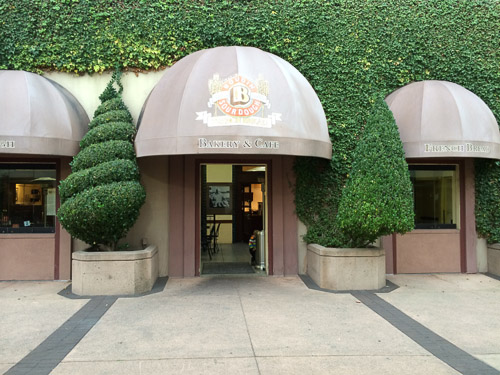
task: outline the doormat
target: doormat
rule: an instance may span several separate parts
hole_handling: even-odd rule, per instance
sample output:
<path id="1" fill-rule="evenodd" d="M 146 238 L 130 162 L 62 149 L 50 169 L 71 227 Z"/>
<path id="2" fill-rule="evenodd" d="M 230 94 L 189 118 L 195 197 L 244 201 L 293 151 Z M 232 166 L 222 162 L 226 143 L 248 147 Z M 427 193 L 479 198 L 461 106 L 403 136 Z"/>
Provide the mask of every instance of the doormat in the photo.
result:
<path id="1" fill-rule="evenodd" d="M 241 262 L 208 262 L 203 264 L 202 274 L 206 275 L 209 274 L 249 274 L 255 272 L 253 268 L 249 263 Z"/>

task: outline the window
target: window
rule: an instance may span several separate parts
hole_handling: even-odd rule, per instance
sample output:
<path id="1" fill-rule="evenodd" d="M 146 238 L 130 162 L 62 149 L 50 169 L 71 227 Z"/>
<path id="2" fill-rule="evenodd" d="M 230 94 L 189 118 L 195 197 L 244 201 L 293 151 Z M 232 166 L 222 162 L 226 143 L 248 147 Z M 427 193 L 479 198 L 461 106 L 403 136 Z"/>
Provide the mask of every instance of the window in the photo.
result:
<path id="1" fill-rule="evenodd" d="M 459 226 L 459 196 L 458 173 L 456 165 L 409 165 L 410 174 L 414 190 L 415 229 L 457 229 Z"/>
<path id="2" fill-rule="evenodd" d="M 54 163 L 33 164 L 21 163 L 0 163 L 0 233 L 54 233 L 55 229 L 56 201 L 56 167 Z"/>

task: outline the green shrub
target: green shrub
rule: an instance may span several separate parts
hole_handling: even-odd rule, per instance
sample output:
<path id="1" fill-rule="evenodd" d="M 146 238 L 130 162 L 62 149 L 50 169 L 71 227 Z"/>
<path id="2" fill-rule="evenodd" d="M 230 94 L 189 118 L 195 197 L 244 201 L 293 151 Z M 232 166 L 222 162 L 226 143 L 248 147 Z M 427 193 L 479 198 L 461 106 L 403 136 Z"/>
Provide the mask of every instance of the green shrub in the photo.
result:
<path id="1" fill-rule="evenodd" d="M 476 212 L 476 226 L 478 234 L 486 239 L 488 243 L 500 243 L 500 161 L 484 159 L 477 159 L 475 162 L 476 184 L 475 186 L 476 196 L 475 208 Z"/>
<path id="2" fill-rule="evenodd" d="M 145 191 L 139 181 L 140 177 L 137 166 L 135 153 L 132 141 L 135 130 L 133 123 L 110 121 L 117 118 L 123 120 L 131 117 L 124 103 L 117 104 L 117 98 L 121 101 L 120 73 L 116 72 L 100 97 L 104 109 L 98 109 L 95 113 L 102 113 L 93 120 L 93 126 L 82 141 L 82 150 L 76 155 L 71 163 L 72 172 L 60 185 L 61 205 L 56 215 L 64 228 L 73 236 L 97 248 L 103 245 L 113 250 L 117 249 L 118 242 L 132 226 L 138 217 L 140 208 L 145 203 Z M 120 87 L 119 93 L 114 87 L 114 82 Z M 113 109 L 119 107 L 124 109 L 119 110 Z"/>
<path id="3" fill-rule="evenodd" d="M 120 140 L 125 141 L 132 142 L 136 131 L 135 127 L 132 123 L 122 122 L 111 122 L 109 123 L 105 123 L 88 131 L 80 143 L 80 147 L 83 149 L 89 146 L 89 145 L 108 141 L 113 140 Z"/>
<path id="4" fill-rule="evenodd" d="M 139 211 L 145 200 L 145 194 L 144 189 L 138 181 L 126 181 L 102 185 L 87 189 L 67 200 L 61 206 L 58 212 L 58 217 L 66 230 L 75 237 L 91 245 L 102 244 L 114 248 L 119 240 L 123 237 L 139 216 Z"/>
<path id="5" fill-rule="evenodd" d="M 80 151 L 80 153 L 76 155 L 70 164 L 73 172 L 75 172 L 92 167 L 96 166 L 101 163 L 110 161 L 116 159 L 122 159 L 135 160 L 135 151 L 131 141 L 113 140 L 104 142 L 90 145 L 84 149 Z"/>
<path id="6" fill-rule="evenodd" d="M 349 238 L 348 247 L 365 247 L 381 236 L 393 233 L 404 233 L 413 229 L 414 225 L 413 198 L 413 190 L 402 144 L 396 123 L 391 112 L 384 101 L 381 99 L 376 102 L 372 113 L 368 118 L 363 134 L 353 154 L 353 166 L 342 193 L 337 218 L 339 226 Z"/>
<path id="7" fill-rule="evenodd" d="M 128 110 L 123 101 L 121 98 L 113 98 L 106 101 L 95 110 L 93 118 L 94 117 L 95 118 L 101 115 L 111 111 L 120 110 Z"/>
<path id="8" fill-rule="evenodd" d="M 95 127 L 106 123 L 113 122 L 132 122 L 132 117 L 128 109 L 123 110 L 112 110 L 97 116 L 89 123 L 89 131 Z"/>
<path id="9" fill-rule="evenodd" d="M 123 181 L 138 181 L 140 176 L 138 166 L 134 160 L 128 160 L 120 159 L 102 163 L 92 168 L 89 168 L 70 174 L 65 180 L 60 183 L 59 190 L 61 204 L 71 197 L 87 189 L 108 183 Z"/>
<path id="10" fill-rule="evenodd" d="M 345 235 L 336 224 L 337 209 L 340 199 L 342 186 L 336 181 L 335 165 L 333 162 L 318 158 L 306 157 L 300 157 L 296 159 L 294 167 L 295 173 L 300 175 L 301 179 L 295 186 L 295 201 L 297 214 L 308 229 L 304 239 L 307 243 L 315 243 L 331 247 L 343 247 L 348 241 Z"/>

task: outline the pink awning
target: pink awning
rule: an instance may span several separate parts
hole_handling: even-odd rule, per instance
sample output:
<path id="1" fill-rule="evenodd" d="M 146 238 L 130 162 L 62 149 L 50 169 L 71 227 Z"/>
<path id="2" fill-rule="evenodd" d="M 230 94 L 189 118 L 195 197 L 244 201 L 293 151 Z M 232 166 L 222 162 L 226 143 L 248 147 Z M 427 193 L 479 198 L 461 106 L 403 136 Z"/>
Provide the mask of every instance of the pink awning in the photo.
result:
<path id="1" fill-rule="evenodd" d="M 395 118 L 407 158 L 464 157 L 500 159 L 500 134 L 497 122 L 492 112 L 488 107 L 478 96 L 461 86 L 454 83 L 443 81 L 423 81 L 410 84 L 399 89 L 387 96 L 386 101 Z"/>
<path id="2" fill-rule="evenodd" d="M 185 57 L 168 70 L 152 91 L 143 107 L 135 143 L 138 156 L 188 154 L 270 154 L 315 156 L 330 159 L 332 150 L 325 115 L 319 99 L 308 81 L 289 63 L 274 55 L 255 48 L 233 46 L 202 50 Z"/>
<path id="3" fill-rule="evenodd" d="M 22 71 L 0 71 L 0 153 L 71 156 L 75 155 L 79 149 L 79 142 L 85 133 L 89 122 L 86 112 L 73 95 L 57 83 L 36 74 Z"/>

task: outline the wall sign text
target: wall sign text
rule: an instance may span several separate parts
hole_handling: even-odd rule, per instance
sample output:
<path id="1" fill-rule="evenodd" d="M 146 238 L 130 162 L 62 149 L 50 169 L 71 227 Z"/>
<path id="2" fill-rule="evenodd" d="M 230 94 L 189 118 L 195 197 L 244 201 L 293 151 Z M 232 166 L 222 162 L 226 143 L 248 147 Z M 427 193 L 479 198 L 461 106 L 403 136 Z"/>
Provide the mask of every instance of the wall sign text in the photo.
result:
<path id="1" fill-rule="evenodd" d="M 1 140 L 0 138 L 0 149 L 10 148 L 11 149 L 15 148 L 15 141 L 11 140 Z"/>
<path id="2" fill-rule="evenodd" d="M 248 149 L 279 149 L 279 141 L 273 140 L 265 140 L 261 138 L 251 139 L 246 139 L 242 141 L 238 140 L 209 140 L 205 138 L 198 138 L 198 149 L 237 149 L 241 148 Z"/>
<path id="3" fill-rule="evenodd" d="M 490 146 L 482 145 L 477 145 L 470 143 L 463 144 L 446 145 L 434 144 L 424 144 L 424 152 L 431 152 L 452 153 L 490 153 Z"/>

